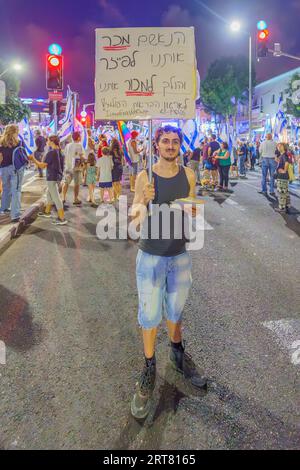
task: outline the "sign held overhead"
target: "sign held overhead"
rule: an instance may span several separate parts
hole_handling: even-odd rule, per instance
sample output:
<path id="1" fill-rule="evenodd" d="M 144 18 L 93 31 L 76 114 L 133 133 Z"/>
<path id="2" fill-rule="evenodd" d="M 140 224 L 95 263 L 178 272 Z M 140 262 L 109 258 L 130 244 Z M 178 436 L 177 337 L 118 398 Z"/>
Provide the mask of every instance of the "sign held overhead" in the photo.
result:
<path id="1" fill-rule="evenodd" d="M 196 67 L 194 29 L 190 28 L 134 28 L 96 29 L 96 54 L 95 109 L 96 119 L 109 120 L 138 120 L 168 118 L 189 119 L 195 117 L 196 81 Z"/>

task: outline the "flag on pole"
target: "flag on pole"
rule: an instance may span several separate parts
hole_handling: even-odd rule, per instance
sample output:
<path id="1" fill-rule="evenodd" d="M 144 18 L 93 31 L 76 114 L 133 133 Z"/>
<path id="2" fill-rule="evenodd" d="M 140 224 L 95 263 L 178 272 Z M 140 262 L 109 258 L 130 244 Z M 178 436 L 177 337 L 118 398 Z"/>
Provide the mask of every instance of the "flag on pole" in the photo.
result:
<path id="1" fill-rule="evenodd" d="M 54 134 L 55 130 L 55 123 L 54 118 L 49 124 L 47 128 L 48 135 L 49 134 Z"/>
<path id="2" fill-rule="evenodd" d="M 58 121 L 61 126 L 58 132 L 58 136 L 60 137 L 61 142 L 62 142 L 67 139 L 71 134 L 72 136 L 73 128 L 73 112 L 72 99 L 72 95 L 70 87 L 68 87 L 67 98 L 66 107 L 66 111 L 64 116 L 62 120 Z"/>
<path id="3" fill-rule="evenodd" d="M 128 153 L 126 142 L 131 138 L 131 134 L 124 121 L 117 121 L 117 124 L 121 142 L 122 142 L 122 144 L 124 155 L 126 161 L 129 165 L 133 165 L 132 164 L 129 154 Z"/>
<path id="4" fill-rule="evenodd" d="M 30 127 L 29 123 L 28 118 L 24 118 L 19 125 L 19 137 L 23 140 L 25 147 L 26 151 L 30 156 L 33 152 L 35 147 L 34 137 L 32 129 Z"/>
<path id="5" fill-rule="evenodd" d="M 88 140 L 87 131 L 86 127 L 82 125 L 80 121 L 76 118 L 75 121 L 75 129 L 73 130 L 80 132 L 81 136 L 81 143 L 85 151 L 86 149 L 87 151 L 88 144 Z"/>
<path id="6" fill-rule="evenodd" d="M 283 100 L 282 96 L 280 96 L 278 104 L 278 110 L 276 114 L 275 120 L 274 131 L 274 138 L 277 139 L 279 138 L 279 135 L 287 125 L 287 119 L 285 114 L 283 110 Z"/>
<path id="7" fill-rule="evenodd" d="M 194 120 L 190 119 L 190 120 L 185 121 L 182 127 L 183 139 L 181 150 L 185 153 L 188 149 L 195 150 L 197 137 L 200 137 L 198 136 L 197 125 L 196 120 Z"/>

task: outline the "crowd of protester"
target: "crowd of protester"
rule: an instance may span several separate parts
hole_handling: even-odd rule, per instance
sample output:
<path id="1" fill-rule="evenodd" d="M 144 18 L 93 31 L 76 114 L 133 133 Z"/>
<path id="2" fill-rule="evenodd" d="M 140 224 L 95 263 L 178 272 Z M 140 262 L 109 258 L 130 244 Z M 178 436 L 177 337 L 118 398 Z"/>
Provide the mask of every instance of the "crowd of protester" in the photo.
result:
<path id="1" fill-rule="evenodd" d="M 18 125 L 7 125 L 0 137 L 0 184 L 1 202 L 0 217 L 9 214 L 12 222 L 20 220 L 21 210 L 21 192 L 26 164 L 34 163 L 38 172 L 38 177 L 43 178 L 46 169 L 47 191 L 47 200 L 45 209 L 39 216 L 50 218 L 52 207 L 56 207 L 57 219 L 53 222 L 59 225 L 66 225 L 65 211 L 69 206 L 72 191 L 72 202 L 75 206 L 82 207 L 81 187 L 87 186 L 87 203 L 94 207 L 104 202 L 113 203 L 119 200 L 122 190 L 122 179 L 124 166 L 127 165 L 121 144 L 117 138 L 109 138 L 105 134 L 95 135 L 88 129 L 87 149 L 83 149 L 80 132 L 73 132 L 72 137 L 61 143 L 57 135 L 46 136 L 38 129 L 35 134 L 35 149 L 32 155 L 28 156 L 28 163 L 24 157 L 24 153 L 19 149 L 24 149 L 24 143 L 19 136 Z M 228 143 L 219 141 L 214 133 L 202 139 L 197 148 L 180 151 L 178 159 L 181 165 L 190 167 L 195 173 L 197 183 L 200 187 L 199 195 L 203 189 L 217 191 L 231 192 L 229 185 L 230 178 L 246 178 L 247 172 L 261 168 L 262 186 L 260 193 L 267 195 L 267 181 L 270 185 L 270 196 L 275 197 L 275 186 L 277 186 L 278 198 L 278 211 L 288 211 L 290 203 L 288 191 L 289 184 L 294 178 L 294 171 L 297 166 L 300 175 L 300 144 L 289 145 L 275 142 L 269 133 L 265 141 L 253 143 L 238 138 L 230 149 Z M 130 190 L 134 193 L 136 176 L 143 169 L 149 169 L 149 139 L 140 137 L 136 130 L 131 132 L 131 138 L 127 143 L 128 154 L 131 161 L 129 166 L 130 182 Z M 152 144 L 153 162 L 157 160 L 158 155 L 154 140 Z M 22 159 L 23 165 L 16 165 L 16 159 Z M 73 182 L 72 190 L 68 189 Z"/>

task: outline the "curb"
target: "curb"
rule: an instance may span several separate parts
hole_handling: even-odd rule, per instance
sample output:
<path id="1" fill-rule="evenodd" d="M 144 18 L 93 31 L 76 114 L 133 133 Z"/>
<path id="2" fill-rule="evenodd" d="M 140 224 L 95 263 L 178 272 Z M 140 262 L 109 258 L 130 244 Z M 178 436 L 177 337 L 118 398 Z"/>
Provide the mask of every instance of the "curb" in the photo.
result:
<path id="1" fill-rule="evenodd" d="M 35 217 L 36 213 L 43 209 L 44 205 L 44 193 L 43 196 L 33 204 L 24 211 L 20 218 L 20 221 L 16 223 L 8 229 L 7 233 L 0 238 L 0 250 L 3 250 L 6 245 L 12 240 L 22 233 L 23 230 L 35 220 L 34 215 Z"/>

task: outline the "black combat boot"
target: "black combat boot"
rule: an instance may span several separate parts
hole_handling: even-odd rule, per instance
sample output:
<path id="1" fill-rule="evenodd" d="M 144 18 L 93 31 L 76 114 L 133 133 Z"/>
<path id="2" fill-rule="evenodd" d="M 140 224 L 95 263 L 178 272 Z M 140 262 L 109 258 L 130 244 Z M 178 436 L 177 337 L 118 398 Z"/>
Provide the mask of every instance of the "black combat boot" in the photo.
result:
<path id="1" fill-rule="evenodd" d="M 181 343 L 171 343 L 170 360 L 174 368 L 180 373 L 184 375 L 185 379 L 189 380 L 192 385 L 197 388 L 202 388 L 202 389 L 207 387 L 207 380 L 205 377 L 201 377 L 196 369 L 195 365 L 192 360 L 191 356 L 186 353 L 184 347 Z"/>
<path id="2" fill-rule="evenodd" d="M 136 391 L 133 397 L 131 404 L 131 414 L 137 419 L 144 419 L 148 414 L 150 410 L 151 398 L 153 391 L 155 387 L 156 371 L 156 360 L 155 356 L 150 360 L 146 359 L 146 363 L 143 370 L 140 378 L 136 385 Z"/>

